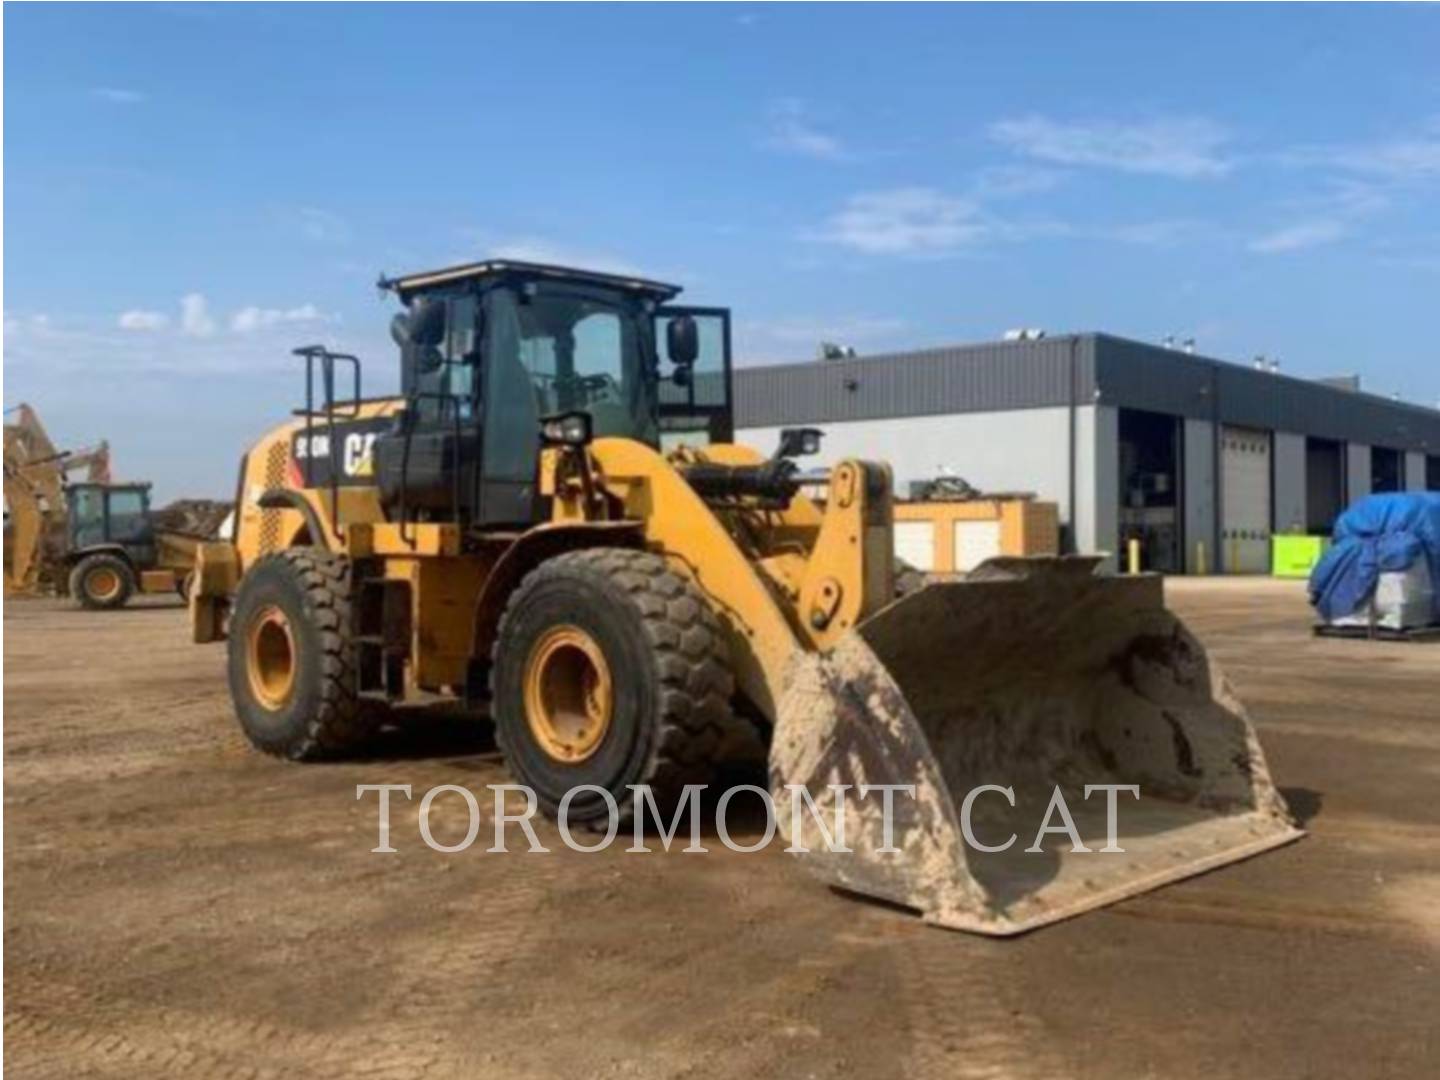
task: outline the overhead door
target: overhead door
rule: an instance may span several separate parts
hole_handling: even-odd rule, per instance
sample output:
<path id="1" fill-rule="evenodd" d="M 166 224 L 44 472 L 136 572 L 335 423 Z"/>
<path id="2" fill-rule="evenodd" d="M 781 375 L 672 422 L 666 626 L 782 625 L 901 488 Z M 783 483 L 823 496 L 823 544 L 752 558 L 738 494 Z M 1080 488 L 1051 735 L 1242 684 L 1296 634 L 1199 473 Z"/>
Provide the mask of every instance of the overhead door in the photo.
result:
<path id="1" fill-rule="evenodd" d="M 1271 478 L 1271 433 L 1263 430 L 1226 426 L 1222 430 L 1222 566 L 1229 573 L 1263 573 L 1269 571 L 1270 553 Z"/>
<path id="2" fill-rule="evenodd" d="M 917 570 L 930 573 L 935 568 L 935 525 L 929 520 L 915 521 L 897 521 L 894 526 L 894 548 L 896 558 Z"/>
<path id="3" fill-rule="evenodd" d="M 1343 443 L 1310 437 L 1306 446 L 1306 497 L 1307 531 L 1313 535 L 1330 535 L 1336 518 L 1344 508 L 1345 480 Z"/>
<path id="4" fill-rule="evenodd" d="M 997 520 L 958 520 L 954 523 L 953 546 L 953 562 L 956 570 L 966 572 L 974 569 L 986 560 L 1001 555 L 1001 521 Z"/>

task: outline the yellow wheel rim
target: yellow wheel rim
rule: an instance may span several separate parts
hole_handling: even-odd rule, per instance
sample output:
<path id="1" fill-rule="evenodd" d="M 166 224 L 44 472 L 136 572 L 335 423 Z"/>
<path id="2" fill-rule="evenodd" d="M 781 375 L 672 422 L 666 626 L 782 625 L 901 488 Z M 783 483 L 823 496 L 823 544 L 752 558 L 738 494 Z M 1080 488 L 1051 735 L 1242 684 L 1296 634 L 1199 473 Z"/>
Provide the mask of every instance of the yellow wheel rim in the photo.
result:
<path id="1" fill-rule="evenodd" d="M 272 605 L 261 610 L 250 624 L 247 631 L 247 673 L 252 694 L 261 705 L 272 711 L 282 708 L 290 699 L 296 679 L 296 653 L 294 635 L 290 620 L 282 610 Z"/>
<path id="2" fill-rule="evenodd" d="M 555 761 L 567 764 L 582 763 L 596 752 L 611 727 L 614 706 L 613 685 L 609 666 L 597 642 L 588 633 L 570 624 L 549 628 L 532 647 L 526 663 L 524 681 L 524 704 L 529 728 L 542 749 Z"/>
<path id="3" fill-rule="evenodd" d="M 85 585 L 87 591 L 92 598 L 101 601 L 108 601 L 115 598 L 121 592 L 121 579 L 119 574 L 111 568 L 102 566 L 94 569 L 86 576 Z"/>

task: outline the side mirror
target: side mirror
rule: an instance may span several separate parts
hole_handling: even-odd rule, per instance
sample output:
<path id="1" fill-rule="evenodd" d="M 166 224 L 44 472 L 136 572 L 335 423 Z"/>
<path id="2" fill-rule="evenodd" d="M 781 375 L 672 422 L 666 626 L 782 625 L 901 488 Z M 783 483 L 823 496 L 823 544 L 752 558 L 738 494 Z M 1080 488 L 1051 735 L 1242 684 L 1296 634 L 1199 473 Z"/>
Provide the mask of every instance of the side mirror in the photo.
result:
<path id="1" fill-rule="evenodd" d="M 410 315 L 405 312 L 398 312 L 393 317 L 390 324 L 390 332 L 393 342 L 403 350 L 410 344 Z"/>
<path id="2" fill-rule="evenodd" d="M 695 364 L 699 353 L 698 329 L 695 321 L 690 315 L 679 315 L 669 320 L 667 327 L 667 351 L 671 361 L 677 369 L 689 369 Z"/>
<path id="3" fill-rule="evenodd" d="M 780 442 L 775 457 L 779 459 L 784 459 L 814 455 L 820 451 L 823 432 L 815 428 L 785 428 L 780 431 Z"/>
<path id="4" fill-rule="evenodd" d="M 408 316 L 406 330 L 409 343 L 419 346 L 437 346 L 443 341 L 446 331 L 446 305 L 443 300 L 422 298 L 414 300 Z"/>

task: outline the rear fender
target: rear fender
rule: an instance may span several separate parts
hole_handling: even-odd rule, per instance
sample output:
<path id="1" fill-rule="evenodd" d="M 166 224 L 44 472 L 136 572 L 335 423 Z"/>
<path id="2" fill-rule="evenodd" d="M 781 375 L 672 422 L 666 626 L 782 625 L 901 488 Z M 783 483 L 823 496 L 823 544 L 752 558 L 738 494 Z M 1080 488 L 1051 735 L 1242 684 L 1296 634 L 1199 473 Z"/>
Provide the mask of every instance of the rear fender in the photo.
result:
<path id="1" fill-rule="evenodd" d="M 112 543 L 102 543 L 71 550 L 66 553 L 65 560 L 67 566 L 75 566 L 83 559 L 98 554 L 112 555 L 121 559 L 134 570 L 136 570 L 135 562 L 130 553 L 123 545 Z"/>

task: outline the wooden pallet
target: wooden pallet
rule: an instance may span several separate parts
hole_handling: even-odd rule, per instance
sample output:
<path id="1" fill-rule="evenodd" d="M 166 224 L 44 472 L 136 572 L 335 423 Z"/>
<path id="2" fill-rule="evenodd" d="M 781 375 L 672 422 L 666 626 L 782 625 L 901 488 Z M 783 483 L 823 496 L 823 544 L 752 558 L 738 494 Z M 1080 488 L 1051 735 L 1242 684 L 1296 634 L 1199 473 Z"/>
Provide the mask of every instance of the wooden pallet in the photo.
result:
<path id="1" fill-rule="evenodd" d="M 1364 626 L 1318 624 L 1313 627 L 1313 631 L 1316 636 L 1341 638 L 1415 642 L 1422 641 L 1440 641 L 1440 625 L 1399 629 L 1392 629 L 1376 625 Z"/>

